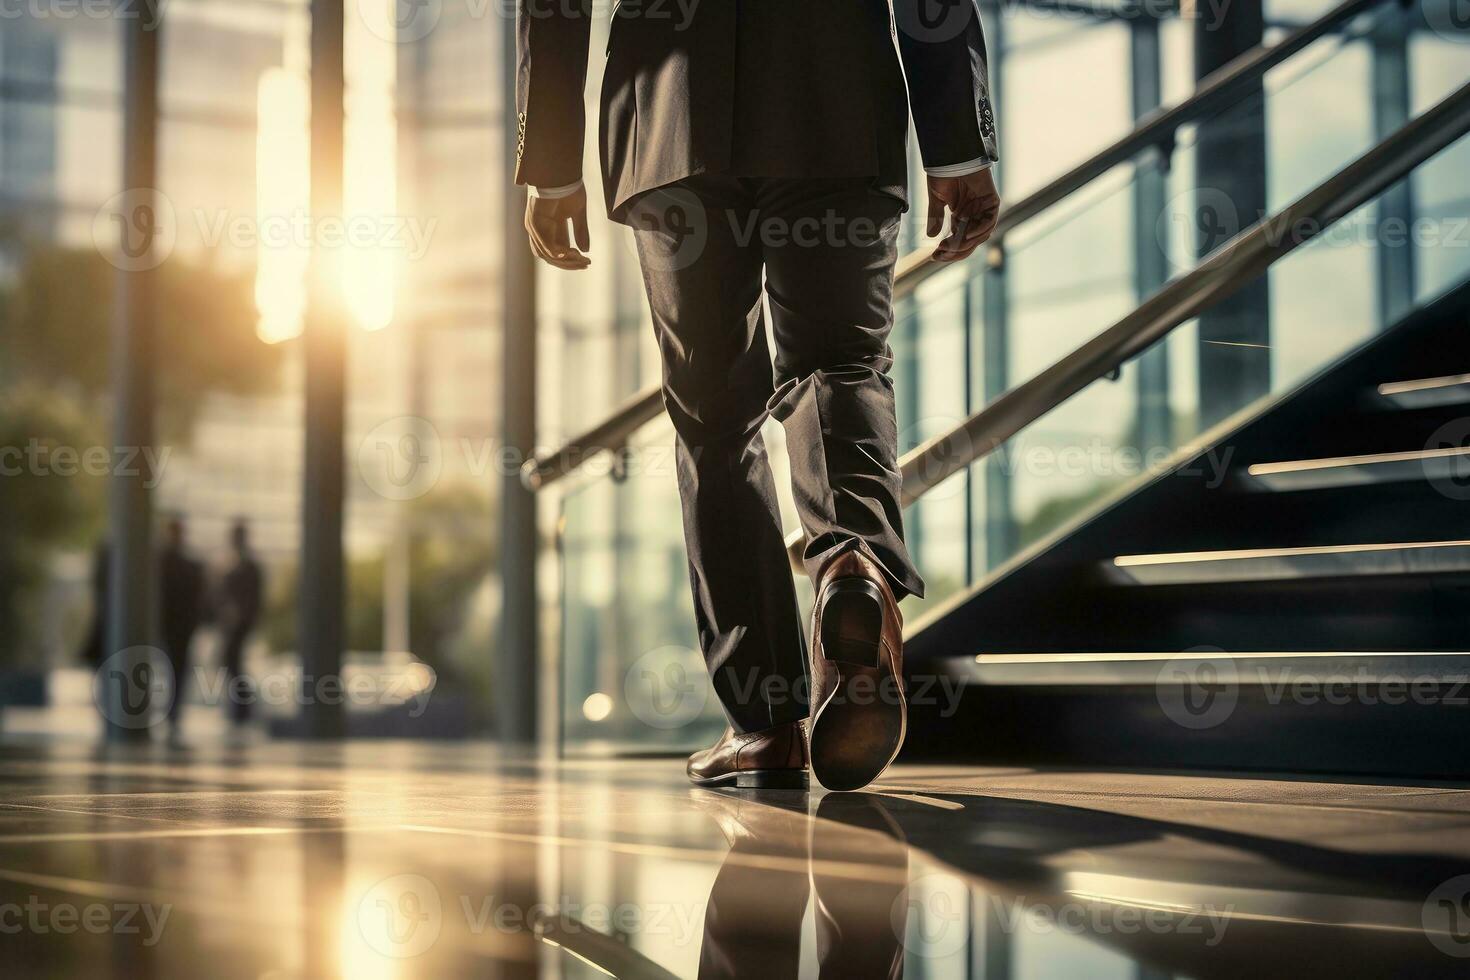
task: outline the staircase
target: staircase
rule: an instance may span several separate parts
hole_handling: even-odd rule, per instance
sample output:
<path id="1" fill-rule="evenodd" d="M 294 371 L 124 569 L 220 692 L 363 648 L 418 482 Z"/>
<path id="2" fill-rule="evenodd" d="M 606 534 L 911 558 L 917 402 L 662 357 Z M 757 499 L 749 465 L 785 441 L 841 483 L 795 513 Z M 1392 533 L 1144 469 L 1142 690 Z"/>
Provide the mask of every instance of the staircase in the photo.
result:
<path id="1" fill-rule="evenodd" d="M 907 653 L 916 686 L 934 675 L 964 686 L 959 713 L 951 719 L 918 707 L 911 757 L 993 753 L 995 758 L 1144 765 L 1203 765 L 1402 772 L 1407 755 L 1421 776 L 1470 775 L 1461 740 L 1470 726 L 1470 618 L 1470 283 L 1399 322 L 1284 395 L 1251 406 L 1175 457 L 1166 472 L 1142 478 L 913 626 Z M 1210 698 L 1226 697 L 1233 706 L 1208 725 L 1177 709 L 1186 703 L 1204 720 Z"/>

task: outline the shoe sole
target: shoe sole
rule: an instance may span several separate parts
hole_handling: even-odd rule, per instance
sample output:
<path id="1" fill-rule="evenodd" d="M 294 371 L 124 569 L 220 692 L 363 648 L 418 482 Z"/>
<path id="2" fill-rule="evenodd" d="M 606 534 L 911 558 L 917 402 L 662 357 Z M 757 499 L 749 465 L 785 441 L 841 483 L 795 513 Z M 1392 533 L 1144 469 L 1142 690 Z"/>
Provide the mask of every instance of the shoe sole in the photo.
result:
<path id="1" fill-rule="evenodd" d="M 906 731 L 906 710 L 901 696 L 896 700 L 883 694 L 900 690 L 888 661 L 880 655 L 885 601 L 875 583 L 854 577 L 830 583 L 822 594 L 820 638 L 822 656 L 837 670 L 838 682 L 814 718 L 809 743 L 811 767 L 820 784 L 829 789 L 843 791 L 859 789 L 875 780 L 899 753 Z"/>
<path id="2" fill-rule="evenodd" d="M 707 778 L 691 778 L 692 784 L 703 787 L 731 787 L 739 789 L 807 789 L 809 785 L 808 772 L 796 770 L 745 770 Z"/>

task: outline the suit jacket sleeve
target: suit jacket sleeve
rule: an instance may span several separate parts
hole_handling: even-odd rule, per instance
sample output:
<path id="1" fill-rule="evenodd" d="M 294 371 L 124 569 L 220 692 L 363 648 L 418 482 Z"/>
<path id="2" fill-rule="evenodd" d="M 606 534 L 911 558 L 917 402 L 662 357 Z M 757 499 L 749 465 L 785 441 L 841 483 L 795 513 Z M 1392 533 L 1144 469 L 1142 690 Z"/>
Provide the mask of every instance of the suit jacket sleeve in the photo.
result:
<path id="1" fill-rule="evenodd" d="M 518 132 L 516 182 L 550 188 L 574 183 L 581 179 L 585 129 L 584 92 L 592 14 L 590 0 L 548 2 L 544 0 L 517 0 L 517 122 Z"/>
<path id="2" fill-rule="evenodd" d="M 925 167 L 931 169 L 982 159 L 998 161 L 998 145 L 988 80 L 988 61 L 982 27 L 974 0 L 894 0 L 895 22 L 900 54 L 908 84 L 911 110 Z"/>

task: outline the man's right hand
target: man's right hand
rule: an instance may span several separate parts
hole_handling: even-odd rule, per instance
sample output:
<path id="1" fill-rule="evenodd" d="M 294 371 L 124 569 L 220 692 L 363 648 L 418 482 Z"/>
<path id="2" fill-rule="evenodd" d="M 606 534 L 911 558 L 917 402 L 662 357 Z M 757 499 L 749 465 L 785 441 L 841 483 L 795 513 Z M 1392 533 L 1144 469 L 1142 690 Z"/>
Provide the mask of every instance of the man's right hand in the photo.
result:
<path id="1" fill-rule="evenodd" d="M 585 253 L 591 249 L 587 218 L 587 197 L 585 188 L 580 188 L 565 197 L 541 198 L 532 193 L 528 200 L 525 221 L 532 251 L 537 257 L 558 268 L 573 271 L 585 270 L 591 262 Z M 575 237 L 575 249 L 568 231 L 569 221 Z"/>
<path id="2" fill-rule="evenodd" d="M 939 242 L 934 254 L 936 260 L 947 262 L 961 261 L 967 258 L 983 243 L 989 239 L 997 224 L 1000 205 L 1000 200 L 990 168 L 972 174 L 950 178 L 928 177 L 928 211 L 927 234 L 931 237 L 939 235 L 944 228 L 946 209 L 949 213 L 951 234 Z"/>

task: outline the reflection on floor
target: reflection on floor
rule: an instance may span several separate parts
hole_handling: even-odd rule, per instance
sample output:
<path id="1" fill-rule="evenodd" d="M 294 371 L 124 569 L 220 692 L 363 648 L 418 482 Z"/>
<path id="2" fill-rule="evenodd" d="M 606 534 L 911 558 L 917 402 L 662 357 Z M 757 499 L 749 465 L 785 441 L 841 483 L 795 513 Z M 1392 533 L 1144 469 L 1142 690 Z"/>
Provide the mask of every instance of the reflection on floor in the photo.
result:
<path id="1" fill-rule="evenodd" d="M 0 748 L 0 947 L 7 976 L 412 977 L 748 977 L 1069 978 L 1470 975 L 1470 791 L 1447 787 L 1053 771 L 910 768 L 895 770 L 868 794 L 743 793 L 689 789 L 676 761 L 558 762 L 500 757 L 487 747 L 359 743 L 170 752 L 10 745 Z"/>

